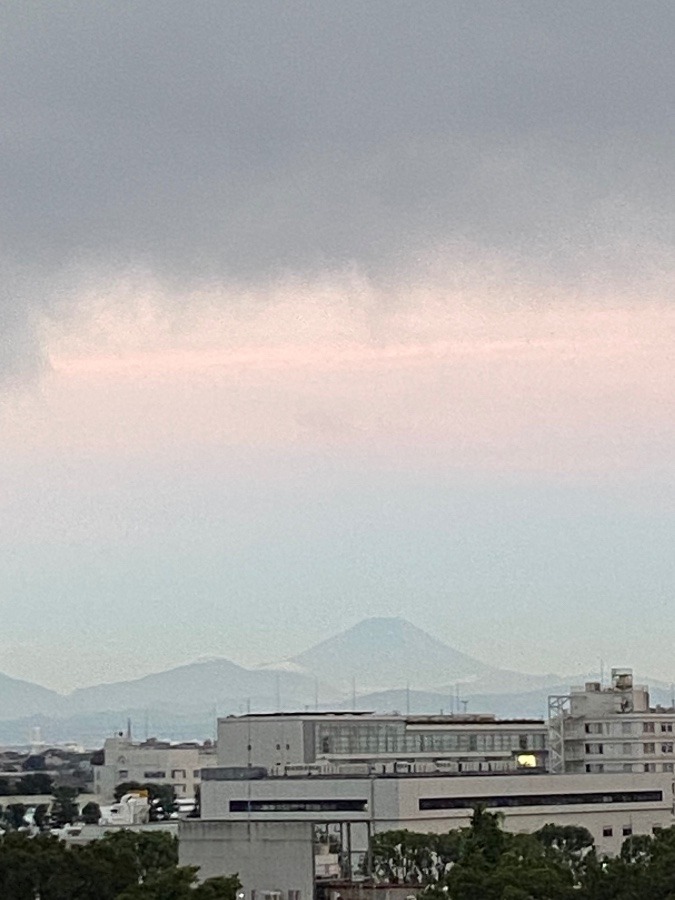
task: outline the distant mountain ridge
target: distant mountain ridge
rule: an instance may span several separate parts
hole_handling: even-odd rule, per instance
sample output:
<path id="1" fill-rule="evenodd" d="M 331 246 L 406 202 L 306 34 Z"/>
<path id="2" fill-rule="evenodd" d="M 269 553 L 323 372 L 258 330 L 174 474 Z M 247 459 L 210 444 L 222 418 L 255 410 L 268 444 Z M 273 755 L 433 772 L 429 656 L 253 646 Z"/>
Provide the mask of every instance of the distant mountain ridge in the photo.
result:
<path id="1" fill-rule="evenodd" d="M 461 711 L 493 713 L 503 716 L 545 716 L 547 694 L 566 692 L 571 685 L 598 678 L 586 676 L 529 675 L 492 666 L 451 647 L 402 618 L 371 618 L 280 662 L 248 669 L 223 658 L 202 660 L 136 679 L 82 688 L 65 695 L 31 683 L 0 674 L 0 741 L 22 732 L 27 738 L 31 725 L 42 725 L 45 740 L 63 739 L 64 734 L 73 739 L 97 740 L 126 725 L 127 715 L 137 723 L 150 722 L 156 736 L 184 735 L 195 728 L 212 735 L 215 715 L 241 714 L 247 710 L 261 711 L 351 708 L 356 700 L 356 707 L 383 713 L 431 713 Z M 668 695 L 659 682 L 652 683 L 654 702 L 668 703 Z"/>
<path id="2" fill-rule="evenodd" d="M 352 691 L 355 684 L 358 693 L 384 691 L 402 687 L 453 694 L 459 689 L 462 696 L 489 691 L 493 693 L 531 690 L 561 681 L 558 675 L 537 676 L 501 669 L 467 655 L 453 648 L 402 618 L 369 618 L 286 661 L 295 670 L 324 678 L 344 691 Z"/>

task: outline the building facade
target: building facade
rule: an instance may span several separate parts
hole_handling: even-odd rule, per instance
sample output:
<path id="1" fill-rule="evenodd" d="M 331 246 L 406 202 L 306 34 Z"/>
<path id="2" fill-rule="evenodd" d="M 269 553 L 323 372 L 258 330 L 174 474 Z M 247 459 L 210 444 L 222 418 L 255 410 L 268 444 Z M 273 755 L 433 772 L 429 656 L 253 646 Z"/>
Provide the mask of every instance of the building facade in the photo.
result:
<path id="1" fill-rule="evenodd" d="M 94 765 L 94 792 L 105 802 L 112 801 L 116 786 L 124 782 L 151 783 L 173 786 L 177 799 L 190 799 L 195 797 L 196 788 L 201 782 L 201 770 L 218 764 L 214 746 L 209 743 L 173 743 L 152 739 L 142 742 L 134 742 L 127 737 L 119 736 L 105 740 L 102 764 Z"/>
<path id="2" fill-rule="evenodd" d="M 375 715 L 368 713 L 295 713 L 291 714 L 256 714 L 223 718 L 218 721 L 218 765 L 228 767 L 262 767 L 274 775 L 349 773 L 349 766 L 356 773 L 375 771 L 405 773 L 442 772 L 506 772 L 526 768 L 545 769 L 547 762 L 547 729 L 543 720 L 501 720 L 489 715 L 427 716 Z"/>
<path id="3" fill-rule="evenodd" d="M 648 687 L 634 684 L 632 671 L 628 669 L 613 669 L 609 686 L 590 681 L 582 687 L 573 687 L 568 695 L 559 695 L 549 698 L 550 758 L 553 773 L 588 774 L 619 774 L 654 773 L 673 774 L 675 767 L 675 709 L 651 708 Z"/>

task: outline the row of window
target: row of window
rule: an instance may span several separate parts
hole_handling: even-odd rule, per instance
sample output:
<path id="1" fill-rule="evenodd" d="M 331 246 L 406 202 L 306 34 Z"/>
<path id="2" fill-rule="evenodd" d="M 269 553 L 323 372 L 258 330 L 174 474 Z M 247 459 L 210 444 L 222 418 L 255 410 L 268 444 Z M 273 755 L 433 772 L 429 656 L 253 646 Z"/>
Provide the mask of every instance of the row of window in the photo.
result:
<path id="1" fill-rule="evenodd" d="M 675 744 L 671 741 L 658 744 L 650 742 L 642 745 L 643 755 L 655 755 L 658 746 L 661 754 L 671 754 L 675 752 Z M 585 743 L 585 753 L 591 755 L 604 755 L 604 749 L 605 745 L 601 743 Z M 628 756 L 634 755 L 633 746 L 630 742 L 621 744 L 621 755 Z M 610 754 L 617 753 L 615 746 L 610 744 Z"/>
<path id="2" fill-rule="evenodd" d="M 402 726 L 372 725 L 321 724 L 317 726 L 317 747 L 320 753 L 349 755 L 394 753 L 485 752 L 506 752 L 544 749 L 546 740 L 544 733 L 522 733 L 482 730 L 476 733 L 455 731 L 407 732 Z"/>
<path id="3" fill-rule="evenodd" d="M 660 764 L 654 763 L 646 763 L 642 765 L 641 771 L 648 773 L 654 773 L 658 771 L 665 773 L 674 773 L 674 763 L 664 763 Z M 604 773 L 607 769 L 603 763 L 589 763 L 585 765 L 585 772 L 595 774 Z M 634 771 L 634 763 L 622 763 L 620 771 L 626 773 L 630 773 Z M 612 772 L 617 771 L 615 765 L 609 764 L 607 770 Z"/>
<path id="4" fill-rule="evenodd" d="M 615 723 L 605 722 L 593 722 L 585 724 L 585 733 L 595 735 L 617 733 Z M 659 732 L 664 734 L 668 733 L 670 734 L 674 733 L 674 724 L 670 722 L 654 723 L 656 722 L 642 722 L 642 732 L 652 734 Z M 634 733 L 634 724 L 631 722 L 620 722 L 620 733 L 626 735 Z"/>
<path id="5" fill-rule="evenodd" d="M 585 804 L 634 803 L 658 802 L 663 800 L 663 792 L 658 790 L 648 791 L 633 791 L 599 792 L 581 792 L 577 793 L 512 795 L 492 797 L 457 797 L 423 798 L 419 800 L 419 810 L 452 809 L 471 809 L 480 804 L 488 807 L 553 806 Z"/>
<path id="6" fill-rule="evenodd" d="M 166 779 L 167 775 L 166 770 L 153 770 L 149 771 L 145 771 L 143 775 L 144 779 L 153 780 Z M 175 769 L 171 771 L 171 779 L 186 778 L 187 776 L 185 769 Z M 129 778 L 129 770 L 125 769 L 118 769 L 118 780 L 124 780 Z M 201 770 L 193 770 L 193 778 L 200 778 Z"/>
<path id="7" fill-rule="evenodd" d="M 663 792 L 659 790 L 635 790 L 631 791 L 597 792 L 553 793 L 495 796 L 432 797 L 418 799 L 419 810 L 472 809 L 479 805 L 493 808 L 580 805 L 602 805 L 620 803 L 651 803 L 663 801 Z M 231 800 L 229 804 L 230 812 L 310 812 L 319 811 L 342 812 L 364 812 L 367 808 L 367 799 L 348 799 L 260 800 Z"/>
<path id="8" fill-rule="evenodd" d="M 336 799 L 333 800 L 231 800 L 229 804 L 230 812 L 303 812 L 307 811 L 364 812 L 367 807 L 367 800 Z"/>

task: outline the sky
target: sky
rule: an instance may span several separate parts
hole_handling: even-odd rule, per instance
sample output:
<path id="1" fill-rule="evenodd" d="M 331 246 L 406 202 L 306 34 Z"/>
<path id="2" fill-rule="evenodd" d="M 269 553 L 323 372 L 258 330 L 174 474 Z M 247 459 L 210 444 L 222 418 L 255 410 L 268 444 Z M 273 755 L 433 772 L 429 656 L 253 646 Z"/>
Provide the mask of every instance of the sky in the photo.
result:
<path id="1" fill-rule="evenodd" d="M 283 3 L 163 0 L 132 4 L 7 0 L 0 10 L 0 438 L 0 671 L 62 690 L 145 674 L 202 657 L 221 656 L 248 665 L 283 659 L 367 616 L 402 616 L 459 649 L 491 663 L 523 671 L 574 674 L 613 664 L 674 681 L 675 397 L 675 168 L 675 6 L 668 0 L 543 3 L 533 0 L 287 0 Z"/>

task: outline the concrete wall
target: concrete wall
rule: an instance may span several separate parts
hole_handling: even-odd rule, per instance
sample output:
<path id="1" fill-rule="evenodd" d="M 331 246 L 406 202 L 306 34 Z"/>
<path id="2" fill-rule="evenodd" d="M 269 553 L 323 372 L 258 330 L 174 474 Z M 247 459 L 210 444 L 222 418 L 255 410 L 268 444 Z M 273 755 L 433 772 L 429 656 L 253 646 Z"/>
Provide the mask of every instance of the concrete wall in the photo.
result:
<path id="1" fill-rule="evenodd" d="M 257 900 L 262 900 L 263 892 L 280 891 L 286 900 L 290 891 L 299 891 L 296 900 L 312 900 L 314 889 L 313 832 L 311 823 L 233 822 L 215 822 L 202 819 L 181 821 L 179 825 L 179 865 L 198 866 L 200 879 L 221 875 L 238 874 L 247 898 L 255 891 Z"/>
<path id="2" fill-rule="evenodd" d="M 298 764 L 305 761 L 303 723 L 301 719 L 280 716 L 278 717 L 247 718 L 229 717 L 218 720 L 217 760 L 219 766 L 232 767 L 261 766 L 272 772 L 287 765 Z"/>
<path id="3" fill-rule="evenodd" d="M 289 811 L 272 810 L 254 813 L 257 820 L 286 818 L 290 821 L 312 819 L 316 821 L 362 820 L 370 818 L 372 806 L 371 801 L 375 780 L 366 778 L 267 778 L 258 780 L 205 781 L 201 789 L 201 816 L 206 819 L 251 819 L 249 812 L 231 812 L 230 801 L 328 801 L 363 801 L 365 805 L 363 811 L 337 811 L 333 810 Z M 396 779 L 391 779 L 386 782 L 381 782 L 383 791 L 385 786 L 395 787 Z M 395 809 L 390 807 L 391 815 L 395 814 Z"/>

